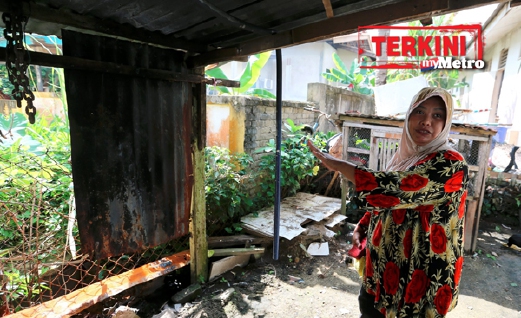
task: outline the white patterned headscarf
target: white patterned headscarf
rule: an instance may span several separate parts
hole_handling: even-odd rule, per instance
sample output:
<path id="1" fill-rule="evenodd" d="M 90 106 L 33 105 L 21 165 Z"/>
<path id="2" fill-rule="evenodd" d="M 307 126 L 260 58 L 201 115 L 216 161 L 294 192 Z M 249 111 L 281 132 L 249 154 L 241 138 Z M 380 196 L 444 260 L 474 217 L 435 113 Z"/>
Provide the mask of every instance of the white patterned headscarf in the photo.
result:
<path id="1" fill-rule="evenodd" d="M 398 150 L 387 164 L 386 171 L 404 171 L 429 154 L 438 151 L 452 149 L 448 144 L 448 138 L 451 127 L 453 112 L 453 99 L 450 93 L 444 89 L 435 87 L 427 87 L 422 89 L 414 96 L 410 106 L 406 114 L 402 135 L 399 143 Z M 413 110 L 424 101 L 433 96 L 438 96 L 442 98 L 445 103 L 446 109 L 446 119 L 444 128 L 438 136 L 426 145 L 422 146 L 415 144 L 410 134 L 408 127 L 408 120 Z"/>

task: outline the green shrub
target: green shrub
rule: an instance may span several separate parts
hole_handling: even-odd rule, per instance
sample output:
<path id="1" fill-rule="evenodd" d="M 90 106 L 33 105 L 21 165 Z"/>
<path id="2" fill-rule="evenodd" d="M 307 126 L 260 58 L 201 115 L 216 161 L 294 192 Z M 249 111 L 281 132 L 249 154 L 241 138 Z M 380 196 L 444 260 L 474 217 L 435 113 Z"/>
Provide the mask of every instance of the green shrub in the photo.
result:
<path id="1" fill-rule="evenodd" d="M 207 147 L 205 150 L 205 188 L 207 220 L 207 235 L 211 235 L 222 232 L 222 230 L 233 231 L 240 231 L 240 226 L 236 225 L 240 217 L 251 212 L 251 208 L 253 203 L 249 194 L 249 190 L 252 179 L 251 173 L 247 173 L 253 161 L 250 155 L 244 154 L 230 154 L 229 150 L 225 148 L 215 147 Z M 229 229 L 232 224 L 233 230 Z"/>
<path id="2" fill-rule="evenodd" d="M 318 133 L 311 137 L 296 129 L 300 126 L 294 126 L 297 128 L 291 128 L 286 139 L 282 140 L 281 145 L 281 167 L 280 184 L 281 198 L 293 195 L 303 187 L 311 185 L 313 177 L 317 175 L 320 168 L 318 160 L 309 149 L 306 143 L 308 138 L 312 139 L 314 143 L 318 147 L 324 149 L 328 135 L 322 133 Z M 270 140 L 267 146 L 257 149 L 256 152 L 263 152 L 268 153 L 261 157 L 259 164 L 259 178 L 258 183 L 259 191 L 256 192 L 255 202 L 258 207 L 273 205 L 274 203 L 276 168 L 276 145 L 274 140 Z M 293 126 L 291 121 L 290 125 L 285 125 L 289 129 Z"/>

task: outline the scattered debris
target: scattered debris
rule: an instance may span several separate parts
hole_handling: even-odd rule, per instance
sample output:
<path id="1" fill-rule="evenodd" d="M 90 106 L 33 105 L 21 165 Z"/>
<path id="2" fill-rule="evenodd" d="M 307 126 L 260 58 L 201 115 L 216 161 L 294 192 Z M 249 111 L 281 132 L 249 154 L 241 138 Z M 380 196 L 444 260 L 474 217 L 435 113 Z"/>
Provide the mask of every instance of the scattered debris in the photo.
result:
<path id="1" fill-rule="evenodd" d="M 295 196 L 286 198 L 281 201 L 280 212 L 280 237 L 291 240 L 305 231 L 301 225 L 311 221 L 319 222 L 331 216 L 341 208 L 341 199 L 322 196 L 299 192 Z M 274 212 L 273 207 L 269 207 L 258 212 L 256 216 L 252 214 L 247 215 L 241 218 L 241 225 L 245 231 L 251 232 L 260 236 L 269 237 L 273 237 L 274 221 Z"/>
<path id="2" fill-rule="evenodd" d="M 198 296 L 201 294 L 202 288 L 200 284 L 193 284 L 175 294 L 171 299 L 174 303 L 184 303 L 189 302 L 193 300 Z"/>
<path id="3" fill-rule="evenodd" d="M 213 297 L 214 301 L 215 300 L 221 301 L 221 303 L 226 303 L 233 294 L 235 291 L 235 289 L 231 287 L 231 288 L 226 289 L 225 291 L 218 295 Z"/>
<path id="4" fill-rule="evenodd" d="M 307 251 L 310 255 L 315 256 L 328 256 L 329 254 L 329 246 L 328 242 L 318 243 L 319 242 L 314 242 L 309 245 Z"/>
<path id="5" fill-rule="evenodd" d="M 505 226 L 507 225 L 502 224 L 503 227 L 507 229 L 511 230 L 511 227 Z"/>
<path id="6" fill-rule="evenodd" d="M 138 310 L 139 309 L 133 308 L 131 308 L 127 306 L 119 306 L 115 311 L 113 316 L 111 317 L 116 318 L 138 318 L 140 317 L 136 314 Z"/>
<path id="7" fill-rule="evenodd" d="M 498 254 L 495 252 L 491 252 L 492 255 L 496 257 L 498 257 Z"/>

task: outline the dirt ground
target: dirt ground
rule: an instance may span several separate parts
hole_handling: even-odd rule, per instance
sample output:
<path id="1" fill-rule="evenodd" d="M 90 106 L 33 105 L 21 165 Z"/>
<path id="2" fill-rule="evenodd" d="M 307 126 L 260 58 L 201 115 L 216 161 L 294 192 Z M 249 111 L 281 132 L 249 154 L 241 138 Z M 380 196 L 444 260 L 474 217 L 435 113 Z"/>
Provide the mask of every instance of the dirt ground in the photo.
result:
<path id="1" fill-rule="evenodd" d="M 273 260 L 273 251 L 269 247 L 260 259 L 253 260 L 244 268 L 236 268 L 222 275 L 212 282 L 202 285 L 201 295 L 189 303 L 176 304 L 171 301 L 171 297 L 185 287 L 174 284 L 165 284 L 153 294 L 143 299 L 136 295 L 126 302 L 118 301 L 109 308 L 103 306 L 103 313 L 82 314 L 77 317 L 156 318 L 233 318 L 237 317 L 252 318 L 274 318 L 287 317 L 312 318 L 359 317 L 357 296 L 360 288 L 360 279 L 355 269 L 346 259 L 346 253 L 350 246 L 349 227 L 346 225 L 337 229 L 342 233 L 329 241 L 330 256 L 307 257 L 302 246 L 307 246 L 310 242 L 302 242 L 302 236 L 290 241 L 282 239 L 278 261 Z M 446 316 L 449 318 L 521 318 L 521 247 L 508 248 L 504 245 L 512 234 L 521 234 L 521 228 L 516 220 L 496 218 L 480 219 L 479 233 L 476 251 L 470 255 L 466 255 L 461 279 L 459 303 L 455 309 Z M 497 167 L 505 167 L 510 160 L 509 153 L 511 146 L 497 145 L 492 160 Z M 128 316 L 113 314 L 115 308 L 121 308 L 126 305 L 136 311 Z M 176 282 L 186 280 L 189 274 L 185 272 L 172 279 Z M 517 163 L 521 162 L 521 151 L 517 151 Z"/>
<path id="2" fill-rule="evenodd" d="M 204 285 L 201 295 L 190 303 L 176 305 L 167 300 L 175 292 L 166 290 L 162 290 L 131 307 L 140 307 L 139 317 L 167 318 L 172 317 L 190 317 L 229 318 L 233 317 L 262 318 L 289 317 L 310 318 L 359 317 L 357 297 L 360 286 L 360 278 L 352 265 L 346 262 L 346 252 L 350 246 L 346 241 L 348 229 L 344 228 L 342 234 L 329 241 L 330 252 L 329 256 L 305 257 L 297 239 L 281 242 L 279 261 L 274 261 L 271 248 L 262 257 L 243 268 L 238 267 L 226 273 L 213 282 Z M 505 318 L 521 317 L 521 249 L 504 246 L 511 234 L 521 233 L 521 226 L 505 226 L 492 220 L 481 220 L 476 254 L 466 256 L 461 280 L 459 304 L 447 317 L 452 318 L 484 317 Z"/>

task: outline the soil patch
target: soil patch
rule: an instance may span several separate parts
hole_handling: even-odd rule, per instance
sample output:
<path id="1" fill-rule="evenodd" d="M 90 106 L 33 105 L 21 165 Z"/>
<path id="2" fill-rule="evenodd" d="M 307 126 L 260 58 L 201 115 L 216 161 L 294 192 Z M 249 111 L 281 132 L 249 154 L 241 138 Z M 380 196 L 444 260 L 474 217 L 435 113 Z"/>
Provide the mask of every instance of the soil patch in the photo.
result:
<path id="1" fill-rule="evenodd" d="M 237 268 L 224 274 L 215 281 L 204 285 L 201 295 L 194 302 L 183 304 L 173 304 L 168 300 L 176 291 L 162 289 L 153 296 L 138 300 L 131 306 L 140 309 L 137 313 L 141 318 L 150 317 L 207 317 L 211 318 L 238 317 L 258 318 L 293 317 L 312 318 L 359 317 L 357 296 L 360 288 L 360 279 L 354 267 L 348 262 L 345 255 L 350 246 L 346 228 L 342 234 L 329 241 L 330 255 L 326 256 L 309 258 L 305 254 L 297 237 L 291 241 L 281 240 L 279 261 L 273 260 L 273 251 L 269 248 L 262 257 L 243 268 Z M 521 249 L 515 247 L 509 248 L 504 246 L 511 234 L 521 233 L 520 226 L 507 226 L 490 220 L 481 220 L 476 254 L 466 255 L 460 288 L 461 288 L 459 304 L 448 316 L 454 318 L 481 317 L 521 317 Z"/>

